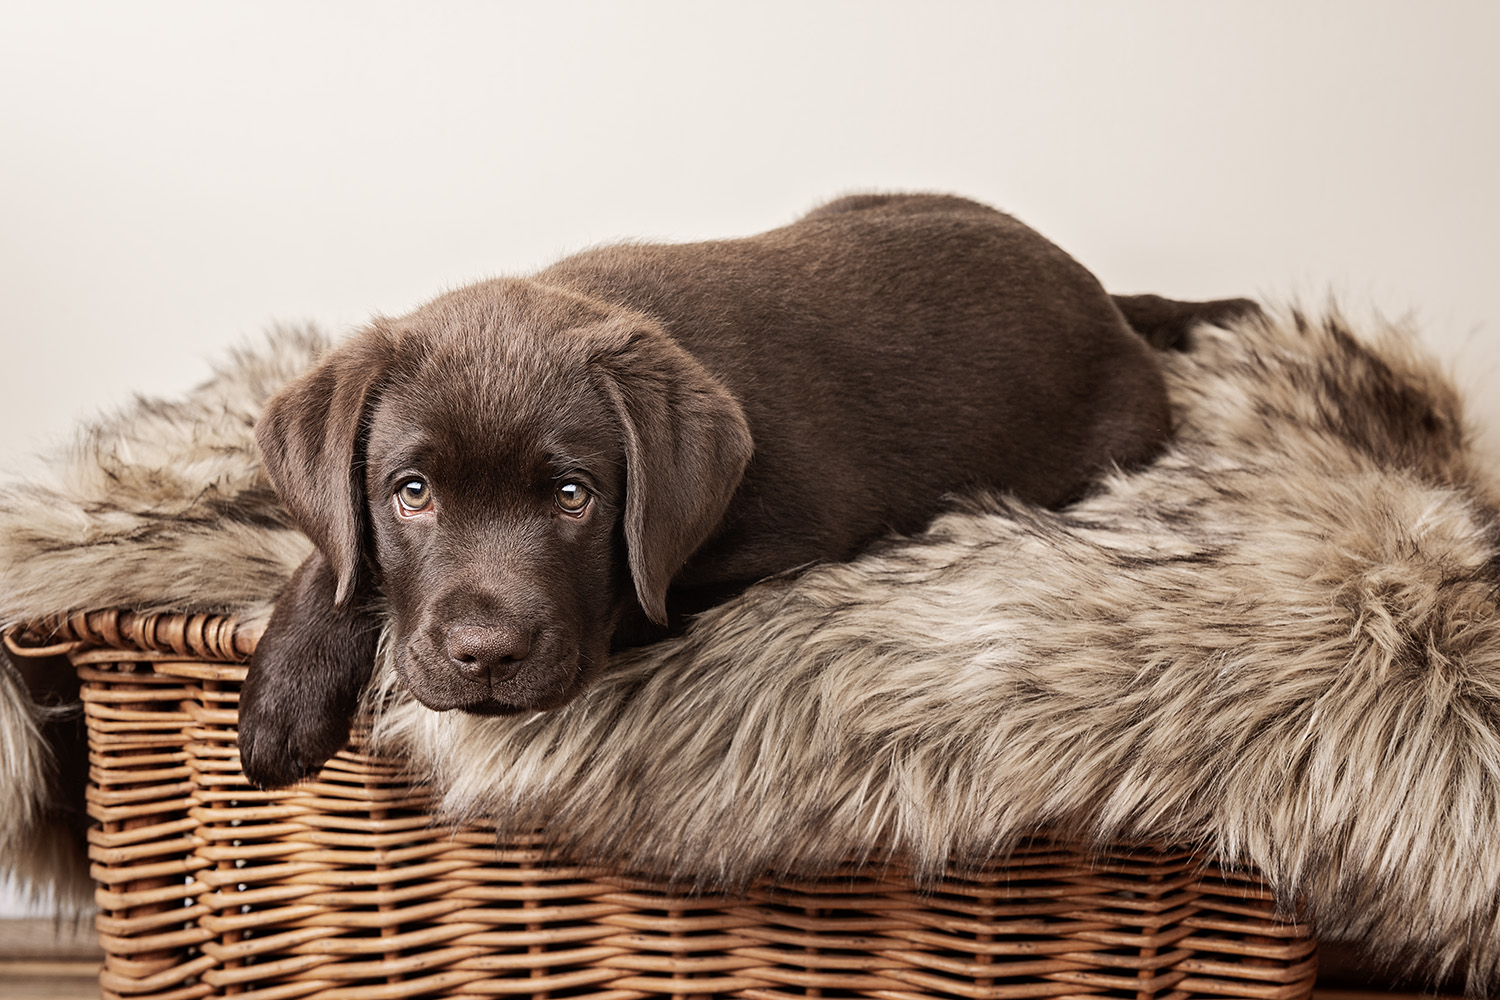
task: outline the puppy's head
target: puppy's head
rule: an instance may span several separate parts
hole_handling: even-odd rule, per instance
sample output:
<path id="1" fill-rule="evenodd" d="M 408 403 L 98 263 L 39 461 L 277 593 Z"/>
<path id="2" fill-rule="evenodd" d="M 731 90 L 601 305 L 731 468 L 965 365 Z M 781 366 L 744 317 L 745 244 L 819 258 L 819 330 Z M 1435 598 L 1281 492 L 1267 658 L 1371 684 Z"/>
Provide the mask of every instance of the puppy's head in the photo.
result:
<path id="1" fill-rule="evenodd" d="M 666 622 L 666 589 L 682 564 L 715 530 L 749 460 L 751 444 L 742 411 L 728 391 L 646 317 L 530 281 L 487 282 L 443 297 L 403 319 L 379 322 L 334 352 L 272 399 L 256 431 L 267 469 L 282 501 L 315 544 L 328 571 L 304 576 L 322 585 L 288 588 L 259 646 L 242 699 L 242 748 L 247 700 L 253 726 L 273 725 L 253 711 L 279 679 L 310 668 L 281 654 L 287 635 L 305 636 L 382 596 L 393 626 L 395 663 L 415 697 L 434 709 L 500 713 L 557 708 L 578 694 L 603 666 L 616 623 L 636 605 L 655 621 Z M 368 650 L 348 642 L 348 659 L 320 650 L 315 669 L 369 677 Z M 290 726 L 289 738 L 324 723 L 308 718 Z M 334 709 L 347 730 L 352 704 Z M 326 704 L 296 714 L 331 714 Z"/>

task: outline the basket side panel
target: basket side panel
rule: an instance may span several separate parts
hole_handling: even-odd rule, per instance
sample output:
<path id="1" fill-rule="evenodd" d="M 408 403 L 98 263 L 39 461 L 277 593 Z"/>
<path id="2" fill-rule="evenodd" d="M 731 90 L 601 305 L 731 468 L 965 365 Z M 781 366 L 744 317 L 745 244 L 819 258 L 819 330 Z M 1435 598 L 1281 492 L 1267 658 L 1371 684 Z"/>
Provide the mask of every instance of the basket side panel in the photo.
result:
<path id="1" fill-rule="evenodd" d="M 196 851 L 201 844 L 191 812 L 200 799 L 186 733 L 199 696 L 192 685 L 157 671 L 151 660 L 132 660 L 116 653 L 114 660 L 87 655 L 79 666 L 89 739 L 90 783 L 87 808 L 96 825 L 90 831 L 90 857 L 100 911 L 97 922 L 106 958 L 100 981 L 106 996 L 181 998 L 206 995 L 211 989 L 198 978 L 213 964 L 199 948 L 211 935 L 196 922 L 206 911 L 198 901 L 203 886 L 196 876 L 205 864 Z"/>

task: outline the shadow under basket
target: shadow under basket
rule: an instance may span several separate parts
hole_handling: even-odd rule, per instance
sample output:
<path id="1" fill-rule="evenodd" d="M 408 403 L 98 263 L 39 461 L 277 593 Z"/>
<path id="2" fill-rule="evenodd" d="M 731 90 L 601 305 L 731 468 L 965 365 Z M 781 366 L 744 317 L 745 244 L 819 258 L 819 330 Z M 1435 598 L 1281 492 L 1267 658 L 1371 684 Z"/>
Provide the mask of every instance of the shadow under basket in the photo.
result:
<path id="1" fill-rule="evenodd" d="M 89 744 L 90 856 L 98 894 L 103 996 L 172 1000 L 230 994 L 244 998 L 563 997 L 743 996 L 748 997 L 1233 997 L 1286 1000 L 1312 994 L 1317 948 L 1308 927 L 1279 919 L 1269 889 L 1254 873 L 1220 870 L 1210 858 L 1158 845 L 1117 844 L 1102 850 L 1041 838 L 988 865 L 916 887 L 898 863 L 846 867 L 815 879 L 756 883 L 745 895 L 727 899 L 685 895 L 659 882 L 574 863 L 533 839 L 497 836 L 492 826 L 449 826 L 434 816 L 435 794 L 394 761 L 346 748 L 313 780 L 278 793 L 256 791 L 239 772 L 235 705 L 255 636 L 230 618 L 109 612 L 51 621 L 6 638 L 20 655 L 67 655 L 81 677 Z"/>

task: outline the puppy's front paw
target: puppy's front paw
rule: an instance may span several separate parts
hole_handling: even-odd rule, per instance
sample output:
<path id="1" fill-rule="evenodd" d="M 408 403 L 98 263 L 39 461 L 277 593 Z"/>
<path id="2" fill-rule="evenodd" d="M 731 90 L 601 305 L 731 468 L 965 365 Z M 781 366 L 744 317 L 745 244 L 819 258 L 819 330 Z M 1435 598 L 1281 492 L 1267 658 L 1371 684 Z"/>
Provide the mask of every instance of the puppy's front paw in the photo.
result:
<path id="1" fill-rule="evenodd" d="M 378 628 L 361 601 L 351 599 L 340 606 L 334 603 L 336 581 L 325 560 L 316 552 L 299 568 L 280 597 L 265 632 L 257 644 L 240 696 L 238 736 L 242 769 L 251 783 L 263 789 L 281 788 L 314 775 L 347 742 L 361 692 L 372 672 Z"/>
<path id="2" fill-rule="evenodd" d="M 247 700 L 242 697 L 238 737 L 242 770 L 251 784 L 261 789 L 274 789 L 288 786 L 317 774 L 325 763 L 346 744 L 350 729 L 350 721 L 347 710 L 308 713 L 264 707 L 281 699 Z"/>

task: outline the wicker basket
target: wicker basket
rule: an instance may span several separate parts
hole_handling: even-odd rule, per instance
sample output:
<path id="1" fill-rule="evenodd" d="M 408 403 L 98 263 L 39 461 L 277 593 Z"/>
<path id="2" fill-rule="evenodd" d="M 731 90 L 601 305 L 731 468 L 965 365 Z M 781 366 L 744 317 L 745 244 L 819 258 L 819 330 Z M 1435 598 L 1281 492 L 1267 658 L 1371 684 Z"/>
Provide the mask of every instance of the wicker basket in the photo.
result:
<path id="1" fill-rule="evenodd" d="M 625 998 L 658 996 L 1011 998 L 1072 996 L 1297 998 L 1311 995 L 1316 945 L 1306 927 L 1278 920 L 1265 884 L 1252 874 L 1223 871 L 1187 851 L 1132 845 L 1092 853 L 1057 841 L 1038 841 L 987 868 L 916 890 L 897 866 L 854 867 L 805 882 L 756 884 L 745 897 L 725 900 L 679 895 L 660 884 L 585 866 L 482 826 L 448 827 L 435 823 L 430 790 L 404 776 L 400 763 L 346 749 L 315 780 L 283 792 L 256 792 L 239 773 L 235 701 L 255 636 L 228 618 L 99 613 L 71 616 L 6 638 L 21 655 L 68 655 L 81 677 L 89 739 L 91 850 L 106 962 L 100 978 L 104 996 L 171 999 L 233 994 L 250 1000 L 505 996 Z"/>

